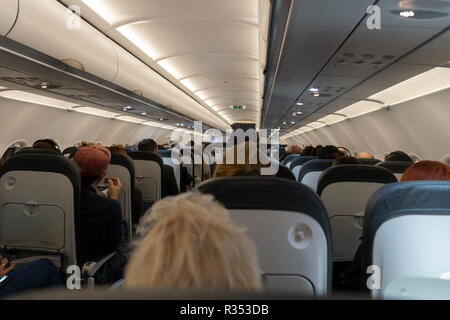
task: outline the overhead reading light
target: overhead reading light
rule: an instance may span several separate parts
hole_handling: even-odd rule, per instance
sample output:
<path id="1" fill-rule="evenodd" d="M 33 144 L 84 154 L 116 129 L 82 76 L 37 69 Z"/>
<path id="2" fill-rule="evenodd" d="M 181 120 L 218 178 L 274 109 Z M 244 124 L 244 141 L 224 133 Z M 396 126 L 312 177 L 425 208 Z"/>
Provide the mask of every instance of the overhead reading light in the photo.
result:
<path id="1" fill-rule="evenodd" d="M 320 96 L 319 92 L 314 92 L 313 96 L 314 94 L 314 97 L 319 97 Z"/>
<path id="2" fill-rule="evenodd" d="M 402 17 L 406 18 L 411 17 L 412 17 L 416 14 L 413 13 L 415 12 L 411 10 L 407 11 L 400 11 L 399 15 Z"/>
<path id="3" fill-rule="evenodd" d="M 298 115 L 302 115 L 304 113 L 300 111 L 297 111 L 296 114 Z"/>
<path id="4" fill-rule="evenodd" d="M 42 82 L 41 85 L 42 90 L 43 89 L 47 89 L 48 87 L 48 83 L 46 82 Z"/>
<path id="5" fill-rule="evenodd" d="M 294 124 L 295 124 L 295 121 L 292 121 L 289 123 Z"/>
<path id="6" fill-rule="evenodd" d="M 302 102 L 297 102 L 296 105 L 297 105 L 301 106 L 305 104 Z"/>
<path id="7" fill-rule="evenodd" d="M 145 112 L 141 112 L 142 113 L 140 114 L 144 116 L 148 114 Z"/>
<path id="8" fill-rule="evenodd" d="M 320 90 L 317 88 L 313 87 L 308 90 L 311 92 L 317 92 Z"/>

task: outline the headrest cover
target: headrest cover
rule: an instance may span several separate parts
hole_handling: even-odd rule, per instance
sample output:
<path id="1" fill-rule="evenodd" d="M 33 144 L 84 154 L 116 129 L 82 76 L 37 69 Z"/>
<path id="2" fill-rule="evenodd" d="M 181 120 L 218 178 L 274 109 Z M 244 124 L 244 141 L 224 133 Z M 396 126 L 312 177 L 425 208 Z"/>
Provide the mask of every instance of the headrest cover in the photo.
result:
<path id="1" fill-rule="evenodd" d="M 111 159 L 111 154 L 109 150 L 104 147 L 100 145 L 88 145 L 90 146 L 81 147 L 75 154 L 73 160 L 79 165 L 81 172 L 83 176 L 95 177 L 106 171 Z"/>
<path id="2" fill-rule="evenodd" d="M 385 168 L 394 173 L 403 173 L 409 166 L 413 164 L 412 162 L 402 161 L 384 161 L 386 162 L 381 162 L 376 164 L 376 166 L 382 167 Z"/>
<path id="3" fill-rule="evenodd" d="M 384 183 L 384 184 L 397 182 L 396 177 L 389 170 L 379 167 L 369 165 L 351 164 L 346 165 L 339 165 L 327 168 L 322 174 L 319 179 L 317 190 L 317 192 L 320 196 L 327 185 L 339 182 L 363 182 Z"/>
<path id="4" fill-rule="evenodd" d="M 308 161 L 304 164 L 300 170 L 297 182 L 301 182 L 303 178 L 307 173 L 317 171 L 322 171 L 326 169 L 331 166 L 335 159 L 313 159 L 309 161 Z"/>
<path id="5" fill-rule="evenodd" d="M 300 156 L 300 154 L 290 154 L 281 162 L 284 164 L 285 164 Z"/>
<path id="6" fill-rule="evenodd" d="M 308 161 L 313 160 L 318 158 L 315 156 L 301 156 L 299 157 L 298 157 L 293 160 L 292 161 L 290 165 L 290 169 L 292 169 L 296 166 L 302 165 Z"/>
<path id="7" fill-rule="evenodd" d="M 368 165 L 376 165 L 376 164 L 381 162 L 382 161 L 378 159 L 364 158 L 357 158 L 357 159 L 361 164 Z"/>
<path id="8" fill-rule="evenodd" d="M 127 154 L 134 160 L 147 160 L 157 162 L 162 168 L 164 164 L 162 158 L 159 154 L 157 154 L 150 152 L 140 151 L 136 151 L 138 152 L 131 152 Z"/>
<path id="9" fill-rule="evenodd" d="M 367 265 L 371 263 L 372 250 L 374 238 L 377 231 L 383 223 L 393 218 L 408 215 L 450 215 L 450 181 L 412 181 L 385 185 L 377 190 L 368 201 L 364 217 L 362 245 L 363 264 Z"/>

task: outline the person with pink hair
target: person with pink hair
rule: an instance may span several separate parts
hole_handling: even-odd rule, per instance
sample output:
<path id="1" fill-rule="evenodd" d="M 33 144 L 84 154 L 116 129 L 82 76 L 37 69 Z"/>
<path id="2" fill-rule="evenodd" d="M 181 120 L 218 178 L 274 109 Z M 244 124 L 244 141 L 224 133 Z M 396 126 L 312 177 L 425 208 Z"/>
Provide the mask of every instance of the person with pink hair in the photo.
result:
<path id="1" fill-rule="evenodd" d="M 88 145 L 80 148 L 75 154 L 73 159 L 80 167 L 82 185 L 81 189 L 80 210 L 80 219 L 81 261 L 78 262 L 81 265 L 89 261 L 96 261 L 113 252 L 119 247 L 122 242 L 122 221 L 121 208 L 118 199 L 122 185 L 118 178 L 112 178 L 104 180 L 109 184 L 108 197 L 106 197 L 97 190 L 96 186 L 102 181 L 106 174 L 111 157 L 110 151 L 101 145 Z"/>

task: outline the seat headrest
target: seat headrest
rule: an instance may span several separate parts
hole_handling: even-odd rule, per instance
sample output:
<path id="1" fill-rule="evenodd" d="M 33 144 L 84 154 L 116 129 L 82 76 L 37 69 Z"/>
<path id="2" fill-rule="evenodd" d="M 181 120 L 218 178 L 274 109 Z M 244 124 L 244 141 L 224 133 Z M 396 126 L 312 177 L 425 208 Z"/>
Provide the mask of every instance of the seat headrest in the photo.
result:
<path id="1" fill-rule="evenodd" d="M 317 190 L 317 192 L 320 196 L 327 185 L 339 182 L 365 182 L 382 183 L 384 184 L 397 182 L 397 180 L 393 173 L 386 169 L 379 167 L 369 165 L 353 164 L 346 164 L 342 165 L 339 165 L 327 168 L 322 174 L 319 179 Z"/>
<path id="2" fill-rule="evenodd" d="M 385 168 L 394 173 L 403 173 L 409 166 L 413 164 L 412 162 L 400 161 L 384 161 L 386 162 L 381 162 L 376 164 L 376 166 L 382 167 Z"/>
<path id="3" fill-rule="evenodd" d="M 202 183 L 197 187 L 200 192 L 213 194 L 219 202 L 223 204 L 229 209 L 246 209 L 277 210 L 299 212 L 307 214 L 313 217 L 322 227 L 325 231 L 329 230 L 328 216 L 325 208 L 321 200 L 311 188 L 305 185 L 300 184 L 295 181 L 266 176 L 247 176 L 243 177 L 227 177 L 211 179 Z"/>
<path id="4" fill-rule="evenodd" d="M 363 227 L 362 247 L 363 263 L 366 266 L 371 264 L 373 242 L 377 231 L 383 223 L 393 218 L 408 215 L 450 215 L 450 181 L 412 181 L 408 182 L 402 182 L 383 186 L 376 191 L 369 200 L 365 211 Z"/>
<path id="5" fill-rule="evenodd" d="M 297 157 L 293 160 L 292 161 L 290 165 L 290 169 L 292 169 L 296 166 L 302 165 L 308 161 L 313 160 L 318 158 L 315 156 L 300 156 L 298 157 Z"/>
<path id="6" fill-rule="evenodd" d="M 291 161 L 295 158 L 300 156 L 300 154 L 290 154 L 281 162 L 284 164 L 285 164 L 290 161 Z"/>
<path id="7" fill-rule="evenodd" d="M 281 178 L 292 180 L 296 181 L 295 180 L 295 177 L 293 173 L 285 166 L 281 164 L 278 167 L 278 172 L 276 173 L 276 177 Z"/>
<path id="8" fill-rule="evenodd" d="M 313 159 L 309 161 L 308 161 L 301 167 L 297 181 L 301 182 L 303 178 L 307 173 L 315 171 L 322 171 L 331 166 L 335 159 Z"/>
<path id="9" fill-rule="evenodd" d="M 129 170 L 130 174 L 130 175 L 134 176 L 135 169 L 134 165 L 133 160 L 130 156 L 122 154 L 115 153 L 111 153 L 111 157 L 110 164 L 115 165 L 117 165 L 125 167 Z"/>
<path id="10" fill-rule="evenodd" d="M 127 154 L 134 160 L 147 160 L 157 162 L 161 167 L 162 169 L 163 165 L 163 161 L 161 156 L 157 154 L 150 152 L 139 151 L 135 152 L 131 152 Z"/>
<path id="11" fill-rule="evenodd" d="M 61 153 L 52 150 L 35 148 L 31 147 L 26 147 L 17 151 L 15 154 L 42 154 L 53 155 L 57 155 L 61 156 Z"/>
<path id="12" fill-rule="evenodd" d="M 308 186 L 300 184 L 295 181 L 266 176 L 247 176 L 245 177 L 232 177 L 216 178 L 208 180 L 200 184 L 197 188 L 200 192 L 214 195 L 217 201 L 221 202 L 227 209 L 288 211 L 302 213 L 307 215 L 315 220 L 321 227 L 325 235 L 327 243 L 328 269 L 328 285 L 331 286 L 332 270 L 332 258 L 333 246 L 330 226 L 327 212 L 319 196 Z"/>
<path id="13" fill-rule="evenodd" d="M 361 164 L 368 165 L 376 165 L 376 164 L 381 162 L 382 161 L 378 159 L 362 158 L 357 158 L 357 159 Z"/>

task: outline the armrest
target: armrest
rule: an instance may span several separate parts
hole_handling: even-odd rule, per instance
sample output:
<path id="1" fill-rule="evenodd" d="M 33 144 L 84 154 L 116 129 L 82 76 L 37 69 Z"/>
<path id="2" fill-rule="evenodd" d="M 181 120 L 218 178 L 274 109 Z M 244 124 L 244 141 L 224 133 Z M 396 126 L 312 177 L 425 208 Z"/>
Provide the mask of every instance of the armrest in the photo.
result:
<path id="1" fill-rule="evenodd" d="M 115 255 L 115 252 L 112 253 L 106 256 L 97 262 L 87 262 L 83 265 L 82 269 L 82 273 L 83 277 L 93 277 L 100 268 L 109 260 Z"/>

